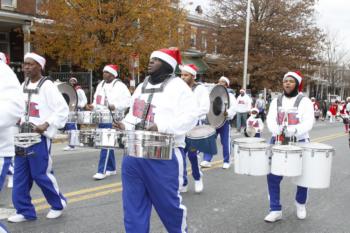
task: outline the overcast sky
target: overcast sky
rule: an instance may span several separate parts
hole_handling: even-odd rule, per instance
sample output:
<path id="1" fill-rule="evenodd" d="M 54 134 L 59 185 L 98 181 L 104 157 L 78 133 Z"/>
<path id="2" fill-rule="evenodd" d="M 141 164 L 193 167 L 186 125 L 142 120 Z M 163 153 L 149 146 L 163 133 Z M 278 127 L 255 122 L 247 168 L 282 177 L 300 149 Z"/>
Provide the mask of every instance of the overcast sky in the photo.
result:
<path id="1" fill-rule="evenodd" d="M 341 43 L 344 47 L 350 51 L 350 0 L 319 0 L 319 2 L 316 9 L 317 9 L 316 17 L 318 25 L 323 29 L 330 32 L 332 35 L 336 35 L 337 37 L 336 39 L 338 43 Z M 182 0 L 182 3 L 187 6 L 185 7 L 193 11 L 197 5 L 201 5 L 204 11 L 208 11 L 211 0 Z"/>
<path id="2" fill-rule="evenodd" d="M 337 36 L 336 40 L 349 50 L 350 50 L 350 0 L 320 0 L 317 8 L 318 12 L 317 17 L 318 23 L 320 27 L 328 31 L 333 35 Z"/>

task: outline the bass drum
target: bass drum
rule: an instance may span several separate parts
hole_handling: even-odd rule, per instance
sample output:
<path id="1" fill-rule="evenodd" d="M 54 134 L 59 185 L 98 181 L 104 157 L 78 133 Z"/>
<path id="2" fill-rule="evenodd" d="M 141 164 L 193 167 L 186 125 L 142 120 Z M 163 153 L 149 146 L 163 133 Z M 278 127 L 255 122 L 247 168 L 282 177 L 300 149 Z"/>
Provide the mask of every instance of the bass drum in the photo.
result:
<path id="1" fill-rule="evenodd" d="M 72 86 L 68 84 L 63 82 L 55 81 L 54 83 L 57 85 L 58 89 L 59 90 L 66 101 L 69 107 L 70 112 L 76 111 L 77 109 L 77 105 L 78 99 L 77 94 L 75 90 Z"/>

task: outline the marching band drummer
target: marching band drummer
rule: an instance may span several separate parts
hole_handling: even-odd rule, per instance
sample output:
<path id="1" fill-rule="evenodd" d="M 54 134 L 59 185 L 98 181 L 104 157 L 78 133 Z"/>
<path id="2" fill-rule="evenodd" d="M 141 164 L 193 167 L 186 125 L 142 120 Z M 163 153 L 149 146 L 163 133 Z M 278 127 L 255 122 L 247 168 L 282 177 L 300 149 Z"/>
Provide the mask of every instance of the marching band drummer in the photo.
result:
<path id="1" fill-rule="evenodd" d="M 181 73 L 181 77 L 188 85 L 192 90 L 195 95 L 197 103 L 198 109 L 198 121 L 206 120 L 206 114 L 209 112 L 210 104 L 209 94 L 206 88 L 202 85 L 196 82 L 195 81 L 198 69 L 194 64 L 188 64 L 183 66 L 179 66 Z M 184 183 L 180 190 L 182 192 L 187 192 L 188 186 L 187 187 L 188 182 L 187 178 L 186 161 L 186 156 L 187 154 L 191 164 L 192 170 L 192 175 L 195 181 L 194 183 L 195 187 L 195 192 L 199 193 L 203 191 L 203 184 L 202 173 L 200 170 L 198 162 L 198 150 L 195 148 L 189 148 L 185 147 L 184 168 Z"/>
<path id="2" fill-rule="evenodd" d="M 9 66 L 5 64 L 5 62 L 0 61 L 0 91 L 1 95 L 0 100 L 0 105 L 3 108 L 0 112 L 0 165 L 0 190 L 2 188 L 11 163 L 11 159 L 15 156 L 14 143 L 14 134 L 13 128 L 20 119 L 24 111 L 25 103 L 22 94 L 22 90 L 19 82 L 16 75 Z M 0 232 L 7 232 L 5 227 L 0 223 Z"/>
<path id="3" fill-rule="evenodd" d="M 106 110 L 114 111 L 118 109 L 126 110 L 130 105 L 130 100 L 131 96 L 130 92 L 127 87 L 118 77 L 118 65 L 106 65 L 103 70 L 103 81 L 100 82 L 97 87 L 94 95 L 94 99 L 93 103 L 86 106 L 87 110 L 97 110 L 95 111 Z M 113 149 L 101 149 L 100 156 L 97 173 L 92 177 L 96 180 L 101 180 L 109 176 L 116 174 L 116 165 L 114 151 Z M 112 128 L 112 123 L 101 123 L 97 126 L 100 128 Z"/>
<path id="4" fill-rule="evenodd" d="M 84 91 L 78 83 L 78 81 L 75 77 L 71 77 L 69 80 L 69 84 L 74 88 L 77 94 L 78 100 L 77 104 L 78 110 L 78 111 L 84 109 L 87 103 L 87 99 L 86 95 Z M 69 131 L 70 130 L 75 130 L 78 128 L 76 122 L 67 122 L 66 125 L 65 130 Z M 70 145 L 68 145 L 63 149 L 66 151 L 76 150 L 75 149 L 75 147 Z"/>
<path id="5" fill-rule="evenodd" d="M 41 141 L 27 148 L 19 148 L 16 151 L 14 171 L 14 180 L 12 196 L 13 203 L 16 210 L 16 214 L 8 218 L 8 222 L 21 222 L 29 220 L 33 220 L 37 218 L 34 206 L 31 201 L 30 191 L 32 187 L 33 181 L 39 186 L 51 208 L 46 217 L 50 219 L 57 218 L 61 216 L 66 205 L 66 199 L 60 191 L 58 185 L 56 178 L 53 174 L 51 154 L 51 140 L 55 135 L 58 129 L 64 127 L 68 117 L 69 109 L 63 97 L 54 83 L 47 78 L 42 76 L 42 72 L 46 61 L 44 57 L 34 53 L 27 53 L 24 57 L 23 70 L 24 74 L 27 79 L 22 85 L 23 87 L 24 97 L 27 101 L 29 122 L 33 127 L 33 132 L 41 134 Z M 25 92 L 38 90 L 38 92 L 32 94 L 29 104 L 28 101 L 28 94 Z M 22 116 L 21 123 L 25 122 L 25 117 Z"/>
<path id="6" fill-rule="evenodd" d="M 224 114 L 225 114 L 226 118 L 225 122 L 220 128 L 216 129 L 217 134 L 220 134 L 221 143 L 223 148 L 223 169 L 227 169 L 231 166 L 230 159 L 230 142 L 231 138 L 230 131 L 230 125 L 229 120 L 232 120 L 234 116 L 236 113 L 236 99 L 232 93 L 229 93 L 229 99 L 230 105 Z M 211 154 L 204 153 L 203 160 L 200 165 L 202 167 L 211 167 L 211 162 L 213 155 Z M 230 83 L 229 79 L 226 77 L 222 76 L 218 81 L 218 85 L 221 85 L 227 88 L 229 87 Z"/>
<path id="7" fill-rule="evenodd" d="M 130 156 L 124 156 L 122 166 L 124 221 L 125 229 L 127 233 L 141 233 L 150 231 L 150 216 L 153 205 L 168 232 L 186 232 L 187 228 L 186 219 L 187 211 L 186 207 L 182 204 L 182 199 L 179 190 L 183 182 L 183 164 L 185 141 L 185 134 L 196 125 L 198 118 L 197 112 L 193 111 L 197 105 L 194 94 L 185 82 L 174 75 L 175 67 L 182 62 L 179 50 L 175 49 L 161 49 L 151 54 L 148 69 L 149 75 L 142 84 L 137 87 L 132 97 L 131 106 L 130 110 L 123 122 L 115 124 L 117 128 L 130 130 L 137 129 L 141 129 L 174 135 L 175 139 L 175 143 L 171 160 L 155 160 L 138 158 Z"/>
<path id="8" fill-rule="evenodd" d="M 250 117 L 248 118 L 246 124 L 248 129 L 248 127 L 250 127 L 254 128 L 256 133 L 255 133 L 254 137 L 256 137 L 260 138 L 263 130 L 264 128 L 264 124 L 259 116 L 259 109 L 257 108 L 252 108 L 250 111 Z"/>
<path id="9" fill-rule="evenodd" d="M 284 75 L 283 82 L 283 95 L 280 96 L 272 101 L 269 110 L 267 117 L 267 125 L 272 134 L 271 144 L 275 144 L 276 140 L 278 136 L 284 145 L 287 141 L 309 142 L 309 136 L 308 132 L 312 129 L 314 122 L 314 114 L 313 105 L 310 99 L 304 96 L 300 93 L 302 90 L 302 77 L 299 71 L 295 72 L 289 72 Z M 280 203 L 280 183 L 284 176 L 280 176 L 269 174 L 267 177 L 270 205 L 270 213 L 263 219 L 268 222 L 274 222 L 282 219 L 282 207 Z M 297 218 L 302 219 L 306 219 L 306 207 L 307 193 L 308 189 L 305 187 L 297 186 L 296 198 L 295 202 Z"/>

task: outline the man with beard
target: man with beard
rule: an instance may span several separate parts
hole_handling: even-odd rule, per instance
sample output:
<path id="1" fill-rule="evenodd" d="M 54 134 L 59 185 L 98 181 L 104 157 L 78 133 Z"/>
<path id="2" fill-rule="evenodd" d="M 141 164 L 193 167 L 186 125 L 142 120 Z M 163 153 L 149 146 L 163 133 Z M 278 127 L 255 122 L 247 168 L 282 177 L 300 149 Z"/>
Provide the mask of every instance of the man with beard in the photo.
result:
<path id="1" fill-rule="evenodd" d="M 310 141 L 308 132 L 312 129 L 314 122 L 314 116 L 313 105 L 310 99 L 304 96 L 300 93 L 302 90 L 302 77 L 300 72 L 289 72 L 284 75 L 283 82 L 283 95 L 280 96 L 272 101 L 269 110 L 267 117 L 267 124 L 268 128 L 272 134 L 271 144 L 275 144 L 276 138 L 283 144 L 288 144 L 289 141 L 306 142 Z M 270 205 L 270 213 L 263 219 L 268 222 L 274 222 L 280 220 L 282 217 L 282 207 L 280 203 L 280 183 L 283 178 L 283 176 L 274 175 L 270 173 L 267 177 Z M 306 212 L 307 188 L 305 187 L 297 186 L 296 198 L 295 201 L 297 218 L 302 219 L 306 219 Z"/>
<path id="2" fill-rule="evenodd" d="M 0 84 L 0 91 L 1 95 L 0 100 L 0 106 L 2 106 L 2 110 L 0 112 L 0 166 L 0 190 L 2 188 L 11 163 L 11 159 L 15 156 L 14 143 L 14 137 L 13 128 L 16 124 L 22 115 L 24 111 L 24 99 L 22 98 L 22 94 L 20 84 L 15 74 L 9 66 L 4 63 L 6 62 L 0 61 Z M 0 232 L 7 232 L 5 227 L 0 223 Z"/>
<path id="3" fill-rule="evenodd" d="M 21 119 L 22 129 L 26 118 L 29 122 L 30 126 L 27 130 L 31 132 L 40 134 L 40 142 L 37 143 L 27 148 L 17 147 L 15 159 L 12 199 L 14 206 L 16 210 L 16 214 L 8 218 L 8 222 L 21 222 L 30 220 L 34 220 L 37 218 L 35 209 L 31 201 L 30 191 L 32 187 L 33 181 L 39 186 L 51 208 L 46 217 L 50 219 L 57 218 L 61 216 L 66 205 L 66 199 L 59 190 L 57 180 L 53 174 L 51 154 L 51 141 L 58 129 L 64 127 L 68 117 L 69 109 L 63 97 L 54 83 L 50 80 L 42 75 L 46 61 L 44 57 L 34 53 L 27 53 L 24 57 L 23 70 L 26 80 L 22 85 L 23 89 L 23 97 L 27 102 L 27 109 L 26 116 Z M 28 92 L 32 93 L 29 101 Z"/>
<path id="4" fill-rule="evenodd" d="M 202 85 L 196 82 L 195 81 L 198 69 L 194 64 L 188 64 L 180 67 L 181 73 L 181 77 L 188 85 L 192 90 L 196 98 L 197 103 L 198 115 L 198 124 L 202 124 L 202 123 L 206 118 L 206 114 L 209 112 L 210 104 L 209 94 L 206 88 Z M 198 148 L 194 148 L 194 147 L 187 144 L 185 149 L 184 166 L 184 183 L 180 190 L 182 192 L 187 192 L 188 186 L 187 187 L 188 182 L 187 178 L 186 161 L 186 156 L 187 154 L 191 164 L 192 170 L 192 175 L 195 181 L 194 183 L 195 187 L 195 192 L 199 193 L 203 191 L 203 184 L 202 173 L 200 170 L 198 162 Z"/>
<path id="5" fill-rule="evenodd" d="M 78 110 L 83 110 L 87 103 L 87 98 L 84 91 L 78 83 L 77 79 L 74 77 L 73 77 L 69 79 L 69 84 L 73 86 L 77 94 L 78 100 L 77 104 Z M 69 131 L 70 130 L 75 130 L 79 127 L 77 127 L 77 123 L 73 122 L 67 122 L 65 129 L 65 130 Z M 63 149 L 66 151 L 76 150 L 75 149 L 75 147 L 73 146 L 68 145 Z"/>
<path id="6" fill-rule="evenodd" d="M 196 108 L 196 100 L 190 88 L 179 78 L 174 75 L 177 64 L 181 64 L 181 59 L 180 52 L 176 49 L 161 49 L 151 54 L 148 69 L 149 76 L 136 89 L 132 97 L 130 110 L 125 119 L 113 125 L 118 129 L 137 130 L 156 131 L 162 133 L 174 135 L 175 143 L 172 152 L 172 156 L 171 160 L 156 160 L 133 157 L 126 154 L 123 159 L 122 169 L 124 222 L 126 233 L 141 233 L 150 231 L 150 218 L 153 205 L 168 232 L 187 232 L 186 217 L 187 211 L 185 206 L 181 203 L 182 199 L 179 190 L 183 183 L 183 162 L 186 132 L 196 125 L 198 119 L 197 112 L 193 110 Z"/>

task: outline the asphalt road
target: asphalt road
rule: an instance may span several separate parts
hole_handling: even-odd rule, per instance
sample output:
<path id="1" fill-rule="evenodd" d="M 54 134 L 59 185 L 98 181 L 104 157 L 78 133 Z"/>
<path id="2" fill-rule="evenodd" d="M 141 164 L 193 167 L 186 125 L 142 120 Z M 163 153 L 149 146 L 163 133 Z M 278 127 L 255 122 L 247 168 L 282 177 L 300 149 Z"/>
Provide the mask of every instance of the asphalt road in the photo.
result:
<path id="1" fill-rule="evenodd" d="M 204 171 L 204 191 L 200 194 L 194 194 L 193 180 L 190 176 L 189 192 L 183 195 L 183 201 L 188 209 L 188 232 L 209 233 L 226 233 L 233 232 L 241 233 L 266 232 L 285 233 L 289 232 L 312 233 L 341 233 L 350 232 L 350 165 L 350 158 L 347 134 L 343 134 L 343 128 L 341 123 L 331 124 L 319 121 L 315 126 L 311 133 L 312 140 L 328 144 L 336 148 L 336 154 L 333 160 L 331 187 L 327 189 L 310 189 L 307 207 L 308 215 L 306 220 L 298 220 L 295 215 L 294 198 L 296 188 L 289 177 L 283 180 L 281 186 L 281 200 L 283 207 L 283 220 L 276 223 L 266 223 L 262 220 L 268 212 L 268 208 L 266 176 L 256 177 L 235 174 L 233 167 L 227 170 L 222 169 L 222 157 L 221 152 L 214 158 L 213 167 Z M 49 220 L 45 218 L 49 208 L 39 189 L 35 185 L 32 191 L 32 195 L 38 214 L 38 219 L 34 221 L 12 224 L 2 220 L 12 233 L 37 233 L 101 233 L 124 232 L 122 200 L 121 195 L 122 190 L 120 172 L 121 150 L 116 150 L 117 156 L 118 174 L 101 181 L 94 181 L 91 176 L 96 172 L 99 152 L 93 149 L 81 149 L 71 152 L 62 152 L 64 144 L 54 144 L 53 151 L 54 169 L 60 188 L 68 199 L 68 206 L 61 218 L 53 220 Z M 4 188 L 0 195 L 0 218 L 5 219 L 11 211 L 11 189 Z M 155 211 L 152 212 L 151 232 L 157 233 L 166 232 Z M 265 137 L 270 137 L 266 132 Z"/>

